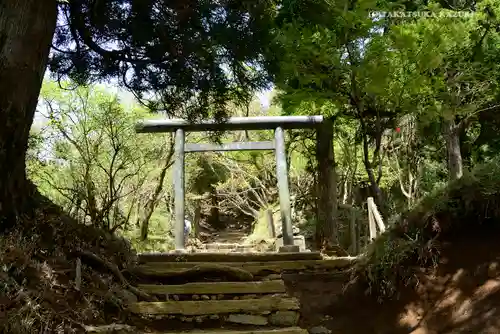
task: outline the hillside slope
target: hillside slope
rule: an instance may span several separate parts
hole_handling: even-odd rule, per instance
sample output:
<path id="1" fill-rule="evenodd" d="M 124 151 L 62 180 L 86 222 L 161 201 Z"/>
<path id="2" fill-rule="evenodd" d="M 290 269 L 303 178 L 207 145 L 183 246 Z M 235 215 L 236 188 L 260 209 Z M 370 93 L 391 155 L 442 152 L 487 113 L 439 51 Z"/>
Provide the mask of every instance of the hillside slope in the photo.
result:
<path id="1" fill-rule="evenodd" d="M 500 333 L 500 162 L 493 161 L 476 169 L 462 179 L 426 198 L 413 210 L 405 214 L 398 223 L 372 245 L 365 260 L 356 269 L 351 283 L 343 294 L 326 311 L 332 316 L 327 325 L 335 333 L 412 333 L 416 334 L 445 333 Z"/>

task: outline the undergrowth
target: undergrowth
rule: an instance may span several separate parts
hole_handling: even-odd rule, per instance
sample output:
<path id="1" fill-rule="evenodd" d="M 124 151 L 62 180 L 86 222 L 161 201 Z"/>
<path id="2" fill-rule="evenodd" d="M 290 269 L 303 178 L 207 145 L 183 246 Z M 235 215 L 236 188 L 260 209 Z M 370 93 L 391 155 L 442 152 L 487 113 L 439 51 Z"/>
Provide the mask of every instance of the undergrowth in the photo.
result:
<path id="1" fill-rule="evenodd" d="M 118 319 L 126 302 L 138 299 L 126 290 L 123 284 L 109 268 L 109 263 L 120 270 L 126 267 L 134 257 L 127 243 L 120 238 L 108 235 L 96 228 L 80 224 L 63 213 L 61 209 L 36 192 L 35 197 L 36 208 L 34 216 L 20 223 L 14 230 L 0 236 L 0 333 L 83 333 L 87 325 L 99 325 L 113 322 Z M 85 253 L 96 257 L 101 263 L 84 258 Z M 77 266 L 77 258 L 81 260 L 81 265 Z M 77 270 L 81 275 L 81 279 L 77 279 Z"/>
<path id="2" fill-rule="evenodd" d="M 399 288 L 403 286 L 415 286 L 418 282 L 418 273 L 425 269 L 437 267 L 440 257 L 440 244 L 456 236 L 486 227 L 496 227 L 500 222 L 500 161 L 496 160 L 479 166 L 456 181 L 422 199 L 415 208 L 404 214 L 382 235 L 375 240 L 368 248 L 366 254 L 354 270 L 353 281 L 367 287 L 366 292 L 376 296 L 381 300 L 396 296 Z"/>

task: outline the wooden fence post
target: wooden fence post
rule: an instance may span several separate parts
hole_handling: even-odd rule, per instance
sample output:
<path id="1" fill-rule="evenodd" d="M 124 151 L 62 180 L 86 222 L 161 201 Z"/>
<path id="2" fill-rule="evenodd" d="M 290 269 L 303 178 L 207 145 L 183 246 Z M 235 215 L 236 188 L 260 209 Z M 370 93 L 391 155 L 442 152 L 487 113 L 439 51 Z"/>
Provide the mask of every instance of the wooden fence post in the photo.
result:
<path id="1" fill-rule="evenodd" d="M 377 235 L 385 232 L 385 226 L 383 222 L 383 220 L 380 214 L 374 201 L 373 197 L 368 197 L 367 200 L 367 204 L 369 224 L 370 237 L 370 241 L 372 241 Z M 380 232 L 378 234 L 377 231 L 377 225 Z"/>
<path id="2" fill-rule="evenodd" d="M 372 197 L 368 197 L 367 200 L 368 217 L 369 225 L 369 241 L 371 242 L 375 239 L 377 235 L 375 219 L 374 220 L 372 209 L 372 205 L 374 204 L 374 200 Z"/>

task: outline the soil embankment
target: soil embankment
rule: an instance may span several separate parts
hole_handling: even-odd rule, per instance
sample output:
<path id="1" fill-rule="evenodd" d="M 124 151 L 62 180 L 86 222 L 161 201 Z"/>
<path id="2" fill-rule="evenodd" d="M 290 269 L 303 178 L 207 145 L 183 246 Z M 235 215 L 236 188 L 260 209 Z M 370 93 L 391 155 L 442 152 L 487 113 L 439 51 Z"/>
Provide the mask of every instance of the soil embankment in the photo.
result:
<path id="1" fill-rule="evenodd" d="M 418 286 L 400 287 L 393 298 L 379 302 L 376 297 L 368 295 L 364 290 L 354 286 L 344 291 L 344 287 L 349 279 L 347 274 L 284 275 L 285 281 L 292 294 L 301 300 L 302 328 L 310 328 L 316 326 L 323 326 L 336 334 L 346 333 L 357 334 L 378 333 L 382 334 L 487 333 L 500 333 L 500 245 L 499 240 L 500 232 L 490 230 L 461 237 L 442 245 L 440 262 L 436 268 L 428 270 L 416 268 L 415 273 L 418 279 Z"/>

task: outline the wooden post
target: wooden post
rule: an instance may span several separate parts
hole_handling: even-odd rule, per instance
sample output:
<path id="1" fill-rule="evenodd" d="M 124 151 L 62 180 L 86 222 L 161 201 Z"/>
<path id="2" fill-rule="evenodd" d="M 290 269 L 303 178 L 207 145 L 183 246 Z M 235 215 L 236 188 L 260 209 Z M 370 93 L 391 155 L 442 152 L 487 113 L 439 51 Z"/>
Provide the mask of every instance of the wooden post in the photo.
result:
<path id="1" fill-rule="evenodd" d="M 356 216 L 354 212 L 354 208 L 353 207 L 350 211 L 350 230 L 351 248 L 353 256 L 358 254 L 357 241 L 358 235 L 357 237 L 356 220 Z"/>
<path id="2" fill-rule="evenodd" d="M 374 200 L 373 197 L 368 197 L 367 200 L 368 217 L 369 223 L 369 242 L 373 241 L 373 239 L 375 239 L 377 235 L 375 217 L 374 219 L 373 211 L 372 209 L 374 204 Z"/>
<path id="3" fill-rule="evenodd" d="M 287 165 L 285 143 L 285 137 L 283 127 L 277 127 L 275 131 L 275 147 L 277 175 L 281 216 L 283 243 L 284 246 L 293 246 L 294 243 L 291 216 L 291 207 L 289 190 Z"/>
<path id="4" fill-rule="evenodd" d="M 275 226 L 274 227 L 273 213 L 272 209 L 267 209 L 266 211 L 266 215 L 268 226 L 268 230 L 269 236 L 270 238 L 274 238 L 276 237 Z"/>
<path id="5" fill-rule="evenodd" d="M 174 154 L 175 156 L 173 181 L 174 183 L 174 199 L 175 221 L 174 233 L 176 250 L 183 251 L 185 248 L 184 223 L 185 215 L 185 184 L 184 175 L 185 177 L 184 165 L 185 151 L 184 153 L 185 143 L 185 134 L 183 129 L 176 129 Z"/>
<path id="6" fill-rule="evenodd" d="M 383 222 L 382 216 L 381 215 L 375 203 L 373 201 L 372 208 L 372 213 L 375 221 L 378 227 L 380 232 L 379 234 L 381 234 L 385 232 L 385 225 Z"/>
<path id="7" fill-rule="evenodd" d="M 338 238 L 336 222 L 337 212 L 338 207 L 335 162 L 333 139 L 333 120 L 327 119 L 318 128 L 317 137 L 316 156 L 318 164 L 318 185 L 317 183 L 318 199 L 317 207 L 318 213 L 318 223 L 316 235 L 318 247 L 321 247 L 323 242 L 333 245 L 338 245 Z"/>

